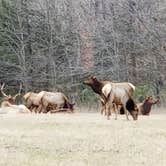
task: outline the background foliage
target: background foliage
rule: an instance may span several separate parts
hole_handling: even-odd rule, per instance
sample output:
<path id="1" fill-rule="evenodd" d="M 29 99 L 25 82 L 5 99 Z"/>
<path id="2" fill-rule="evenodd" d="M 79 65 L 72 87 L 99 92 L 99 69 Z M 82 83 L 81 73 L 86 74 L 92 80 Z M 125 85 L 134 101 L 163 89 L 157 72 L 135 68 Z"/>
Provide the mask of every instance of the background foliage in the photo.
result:
<path id="1" fill-rule="evenodd" d="M 89 75 L 95 75 L 101 79 L 106 79 L 118 81 L 129 81 L 137 86 L 135 94 L 136 98 L 150 94 L 159 95 L 164 102 L 166 96 L 166 24 L 166 0 L 103 0 L 35 0 L 0 0 L 0 83 L 4 82 L 8 85 L 6 89 L 10 93 L 15 93 L 19 87 L 19 83 L 23 82 L 23 92 L 31 90 L 38 92 L 41 90 L 61 91 L 68 95 L 73 100 L 84 103 L 86 101 L 93 102 L 98 99 L 90 89 L 82 85 L 82 81 Z"/>

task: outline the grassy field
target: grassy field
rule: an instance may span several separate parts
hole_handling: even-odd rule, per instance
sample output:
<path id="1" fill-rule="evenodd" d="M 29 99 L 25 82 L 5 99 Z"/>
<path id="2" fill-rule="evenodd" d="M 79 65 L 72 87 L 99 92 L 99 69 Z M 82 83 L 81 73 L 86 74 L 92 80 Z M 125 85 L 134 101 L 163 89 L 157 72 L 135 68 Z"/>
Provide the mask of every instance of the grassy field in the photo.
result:
<path id="1" fill-rule="evenodd" d="M 118 120 L 116 120 L 112 117 L 109 121 L 98 113 L 86 113 L 43 115 L 10 113 L 6 114 L 0 114 L 0 166 L 80 166 L 110 166 L 114 165 L 119 166 L 166 166 L 166 115 L 164 111 L 159 114 L 153 114 L 148 117 L 139 116 L 138 121 L 133 121 L 130 116 L 130 121 L 127 121 L 125 116 L 118 116 Z"/>

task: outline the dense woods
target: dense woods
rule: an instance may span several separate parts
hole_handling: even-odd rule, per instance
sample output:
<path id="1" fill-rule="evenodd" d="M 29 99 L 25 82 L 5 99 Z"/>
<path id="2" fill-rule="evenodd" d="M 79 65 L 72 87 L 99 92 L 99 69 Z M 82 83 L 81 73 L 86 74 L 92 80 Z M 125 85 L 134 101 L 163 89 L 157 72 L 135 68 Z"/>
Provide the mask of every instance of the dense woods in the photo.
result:
<path id="1" fill-rule="evenodd" d="M 159 95 L 163 102 L 166 98 L 166 0 L 83 0 L 0 0 L 0 83 L 4 82 L 8 85 L 6 89 L 9 93 L 14 93 L 18 92 L 20 81 L 23 85 L 23 93 L 32 90 L 38 92 L 41 90 L 58 91 L 64 92 L 71 98 L 75 100 L 84 100 L 87 94 L 89 102 L 93 100 L 89 97 L 91 93 L 82 83 L 83 79 L 90 75 L 95 75 L 99 78 L 117 81 L 130 81 L 138 87 L 136 91 L 136 97 L 143 96 L 147 94 Z"/>

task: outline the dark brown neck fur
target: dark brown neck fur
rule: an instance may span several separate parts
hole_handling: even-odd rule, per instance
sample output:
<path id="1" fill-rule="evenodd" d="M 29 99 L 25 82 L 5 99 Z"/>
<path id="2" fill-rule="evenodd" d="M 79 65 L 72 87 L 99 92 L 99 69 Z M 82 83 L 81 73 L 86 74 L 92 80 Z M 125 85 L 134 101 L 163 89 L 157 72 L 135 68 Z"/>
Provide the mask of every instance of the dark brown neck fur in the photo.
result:
<path id="1" fill-rule="evenodd" d="M 94 92 L 100 95 L 102 94 L 102 89 L 104 85 L 102 81 L 95 80 L 94 82 L 95 83 L 90 85 Z"/>
<path id="2" fill-rule="evenodd" d="M 147 102 L 149 101 L 144 101 L 142 106 L 143 108 L 143 112 L 141 113 L 145 114 L 149 114 L 150 110 L 151 112 L 152 103 Z"/>

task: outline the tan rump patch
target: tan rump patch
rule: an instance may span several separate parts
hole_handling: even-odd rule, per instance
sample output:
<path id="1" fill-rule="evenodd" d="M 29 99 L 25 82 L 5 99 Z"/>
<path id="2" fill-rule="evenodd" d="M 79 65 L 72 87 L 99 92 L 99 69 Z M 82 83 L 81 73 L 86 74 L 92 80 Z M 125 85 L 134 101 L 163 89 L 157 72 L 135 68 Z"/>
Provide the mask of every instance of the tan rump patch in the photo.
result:
<path id="1" fill-rule="evenodd" d="M 105 85 L 104 86 L 102 89 L 102 93 L 107 97 L 111 91 L 112 89 L 112 87 L 110 83 L 109 83 Z"/>
<path id="2" fill-rule="evenodd" d="M 133 89 L 135 92 L 135 86 L 133 84 L 129 83 L 128 83 Z"/>

